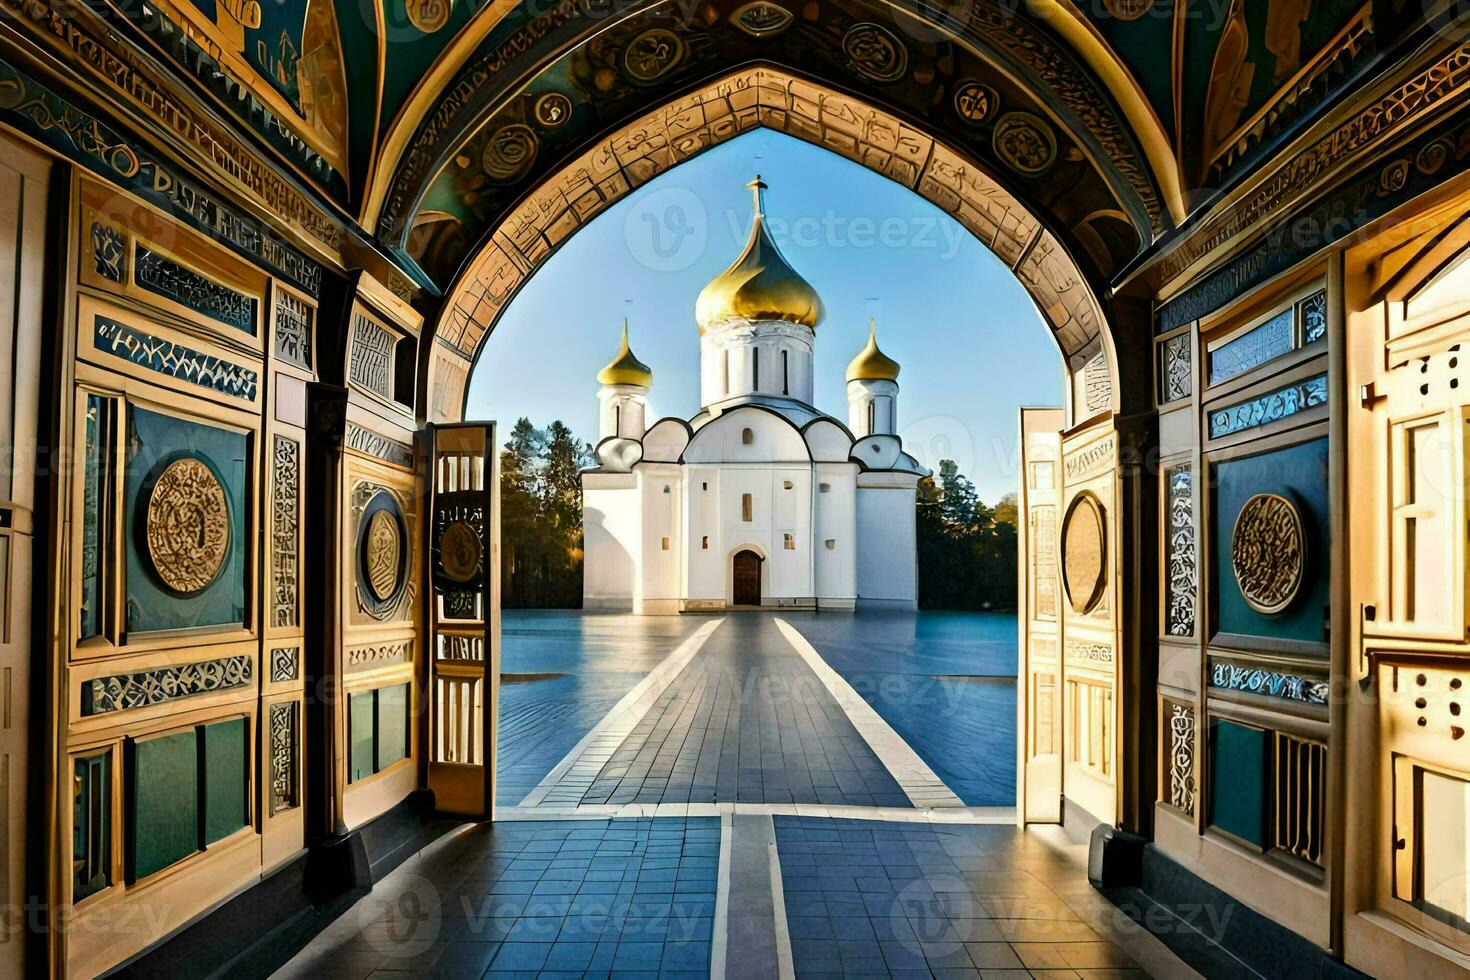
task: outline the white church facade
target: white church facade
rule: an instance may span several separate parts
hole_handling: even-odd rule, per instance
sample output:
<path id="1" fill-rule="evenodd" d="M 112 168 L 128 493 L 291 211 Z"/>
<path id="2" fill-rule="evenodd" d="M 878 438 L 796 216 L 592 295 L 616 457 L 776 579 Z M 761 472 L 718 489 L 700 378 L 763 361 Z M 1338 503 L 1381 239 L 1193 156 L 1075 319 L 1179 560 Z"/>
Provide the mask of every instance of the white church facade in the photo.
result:
<path id="1" fill-rule="evenodd" d="M 917 608 L 916 488 L 927 471 L 905 451 L 897 434 L 898 364 L 878 350 L 875 329 L 847 369 L 847 424 L 814 407 L 813 356 L 823 306 L 817 292 L 789 266 L 764 227 L 763 182 L 751 182 L 756 209 L 749 239 L 739 258 L 701 291 L 695 308 L 701 342 L 701 410 L 691 418 L 667 417 L 646 425 L 652 372 L 632 354 L 625 325 L 620 353 L 600 372 L 598 464 L 582 474 L 584 517 L 584 607 L 649 614 L 759 607 L 849 610 L 861 607 Z"/>

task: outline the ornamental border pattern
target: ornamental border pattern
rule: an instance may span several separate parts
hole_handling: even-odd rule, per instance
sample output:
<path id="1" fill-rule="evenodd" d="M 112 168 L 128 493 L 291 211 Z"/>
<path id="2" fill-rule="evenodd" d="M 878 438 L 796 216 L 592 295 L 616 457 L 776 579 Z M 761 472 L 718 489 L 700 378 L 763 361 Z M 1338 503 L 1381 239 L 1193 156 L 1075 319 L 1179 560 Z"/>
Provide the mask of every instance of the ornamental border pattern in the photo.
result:
<path id="1" fill-rule="evenodd" d="M 175 379 L 222 394 L 252 402 L 256 399 L 258 376 L 254 370 L 152 335 L 99 314 L 94 316 L 94 349 Z"/>
<path id="2" fill-rule="evenodd" d="M 254 336 L 257 331 L 256 321 L 259 304 L 257 298 L 210 279 L 175 262 L 166 256 L 149 248 L 140 242 L 136 242 L 134 252 L 134 280 L 139 286 L 217 322 Z"/>
<path id="3" fill-rule="evenodd" d="M 1196 599 L 1198 580 L 1196 541 L 1192 494 L 1193 470 L 1188 463 L 1165 470 L 1168 500 L 1168 526 L 1166 540 L 1166 602 L 1165 617 L 1166 631 L 1170 636 L 1189 637 L 1194 635 L 1196 622 Z"/>
<path id="4" fill-rule="evenodd" d="M 298 726 L 298 702 L 290 701 L 271 704 L 269 708 L 270 774 L 270 811 L 272 815 L 297 806 L 296 779 L 296 734 Z"/>
<path id="5" fill-rule="evenodd" d="M 255 659 L 247 654 L 121 674 L 103 676 L 84 681 L 81 686 L 82 715 L 89 716 L 157 705 L 185 698 L 248 686 L 253 681 Z"/>
<path id="6" fill-rule="evenodd" d="M 1217 439 L 1285 419 L 1314 407 L 1326 404 L 1328 399 L 1327 376 L 1322 374 L 1209 413 L 1209 439 Z"/>
<path id="7" fill-rule="evenodd" d="M 1209 666 L 1209 684 L 1212 688 L 1253 694 L 1313 705 L 1326 705 L 1330 686 L 1326 680 L 1311 679 L 1292 674 L 1213 660 Z"/>
<path id="8" fill-rule="evenodd" d="M 273 627 L 295 627 L 298 623 L 299 550 L 298 545 L 300 488 L 300 444 L 295 440 L 276 433 L 273 444 L 273 479 L 271 535 L 272 607 L 271 619 Z"/>
<path id="9" fill-rule="evenodd" d="M 412 449 L 408 446 L 374 432 L 352 422 L 346 422 L 345 443 L 347 447 L 370 455 L 395 465 L 407 468 L 412 466 L 413 456 Z"/>

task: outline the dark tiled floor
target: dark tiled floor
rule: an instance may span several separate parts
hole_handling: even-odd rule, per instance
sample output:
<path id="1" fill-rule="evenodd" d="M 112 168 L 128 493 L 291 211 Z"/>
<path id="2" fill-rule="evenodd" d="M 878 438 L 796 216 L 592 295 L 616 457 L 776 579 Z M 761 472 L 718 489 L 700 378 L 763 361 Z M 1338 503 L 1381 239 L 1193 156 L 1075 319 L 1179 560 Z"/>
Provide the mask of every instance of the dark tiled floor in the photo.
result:
<path id="1" fill-rule="evenodd" d="M 797 977 L 876 975 L 954 977 L 1035 975 L 1048 977 L 1141 976 L 1131 958 L 1082 922 L 1044 882 L 1024 869 L 1015 852 L 1020 836 L 1012 827 L 957 826 L 938 829 L 926 825 L 776 816 L 774 820 L 788 926 Z"/>
<path id="2" fill-rule="evenodd" d="M 647 617 L 586 613 L 580 610 L 506 610 L 502 615 L 502 684 L 500 688 L 496 793 L 498 805 L 517 805 L 607 712 L 683 641 L 707 621 L 700 617 Z"/>
<path id="3" fill-rule="evenodd" d="M 769 616 L 731 616 L 715 631 L 699 653 L 620 746 L 583 798 L 586 804 L 684 802 L 820 803 L 825 804 L 909 807 L 911 803 L 822 684 L 790 646 Z"/>
<path id="4" fill-rule="evenodd" d="M 589 821 L 506 822 L 478 827 L 446 845 L 425 862 L 386 882 L 288 967 L 285 975 L 305 977 L 426 976 L 463 977 L 518 975 L 530 977 L 591 976 L 708 977 L 718 877 L 720 834 L 718 818 L 660 818 Z"/>

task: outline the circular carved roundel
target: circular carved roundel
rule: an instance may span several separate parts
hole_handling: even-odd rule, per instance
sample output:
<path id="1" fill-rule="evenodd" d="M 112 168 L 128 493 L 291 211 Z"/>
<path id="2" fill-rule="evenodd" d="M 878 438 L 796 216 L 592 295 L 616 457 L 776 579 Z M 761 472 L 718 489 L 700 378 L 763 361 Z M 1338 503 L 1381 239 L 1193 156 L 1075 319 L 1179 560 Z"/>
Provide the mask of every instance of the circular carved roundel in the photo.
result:
<path id="1" fill-rule="evenodd" d="M 1094 495 L 1084 492 L 1076 497 L 1069 508 L 1064 521 L 1062 536 L 1064 586 L 1069 603 L 1076 613 L 1083 614 L 1091 611 L 1101 598 L 1105 586 L 1106 558 L 1106 541 L 1102 506 Z"/>
<path id="2" fill-rule="evenodd" d="M 1283 496 L 1262 492 L 1248 499 L 1237 517 L 1232 537 L 1232 567 L 1243 598 L 1252 609 L 1267 615 L 1283 612 L 1297 596 L 1304 578 L 1306 554 L 1306 540 L 1300 515 L 1295 505 Z"/>
<path id="3" fill-rule="evenodd" d="M 999 118 L 992 135 L 992 147 L 997 156 L 1012 169 L 1025 176 L 1038 176 L 1049 170 L 1057 155 L 1057 142 L 1051 127 L 1042 119 L 1026 112 L 1011 112 Z"/>
<path id="4" fill-rule="evenodd" d="M 157 576 L 168 589 L 183 596 L 202 592 L 218 576 L 227 556 L 230 540 L 230 520 L 226 492 L 213 470 L 199 458 L 183 457 L 167 465 L 155 481 L 148 500 L 145 523 L 145 535 L 150 561 Z"/>
<path id="5" fill-rule="evenodd" d="M 397 500 L 387 490 L 379 490 L 368 501 L 361 514 L 357 539 L 358 588 L 361 605 L 368 614 L 379 620 L 392 615 L 408 581 L 409 547 L 405 522 Z"/>
<path id="6" fill-rule="evenodd" d="M 440 540 L 440 561 L 445 577 L 456 583 L 463 583 L 472 580 L 479 570 L 482 551 L 481 543 L 478 535 L 470 524 L 464 521 L 455 521 L 444 530 Z"/>
<path id="7" fill-rule="evenodd" d="M 844 36 L 842 46 L 852 68 L 862 75 L 879 82 L 895 81 L 904 75 L 907 65 L 907 49 L 895 34 L 879 24 L 865 22 L 853 25 Z"/>

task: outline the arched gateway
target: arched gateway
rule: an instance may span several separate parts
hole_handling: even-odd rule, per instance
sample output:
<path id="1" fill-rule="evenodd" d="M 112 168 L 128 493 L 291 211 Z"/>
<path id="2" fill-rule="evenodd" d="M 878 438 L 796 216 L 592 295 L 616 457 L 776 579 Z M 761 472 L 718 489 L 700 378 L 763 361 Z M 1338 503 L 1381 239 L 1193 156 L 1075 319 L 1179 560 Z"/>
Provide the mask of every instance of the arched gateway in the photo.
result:
<path id="1" fill-rule="evenodd" d="M 1231 5 L 1217 24 L 1176 2 L 924 5 L 905 2 L 469 3 L 215 5 L 182 1 L 63 4 L 12 5 L 0 41 L 0 261 L 0 448 L 16 463 L 0 475 L 0 900 L 52 926 L 0 934 L 0 973 L 90 977 L 118 968 L 190 973 L 269 968 L 322 902 L 370 886 L 417 848 L 424 809 L 489 816 L 494 788 L 499 553 L 494 426 L 462 420 L 466 380 L 498 318 L 523 283 L 593 216 L 706 149 L 763 126 L 825 148 L 900 183 L 955 218 L 1009 266 L 1034 300 L 1064 359 L 1066 405 L 1021 413 L 1018 823 L 1059 823 L 1091 847 L 1103 883 L 1143 887 L 1177 915 L 1198 904 L 1250 909 L 1251 938 L 1214 937 L 1256 971 L 1320 972 L 1327 958 L 1376 974 L 1462 968 L 1470 954 L 1463 705 L 1467 668 L 1462 347 L 1469 333 L 1469 55 L 1461 23 L 1408 4 Z M 651 471 L 692 442 L 691 426 L 643 421 L 634 364 L 621 362 L 605 407 L 621 474 Z M 750 538 L 712 549 L 733 601 L 771 598 L 776 542 L 750 575 Z M 863 376 L 856 420 L 878 429 L 891 391 Z M 240 921 L 263 941 L 241 950 Z"/>

